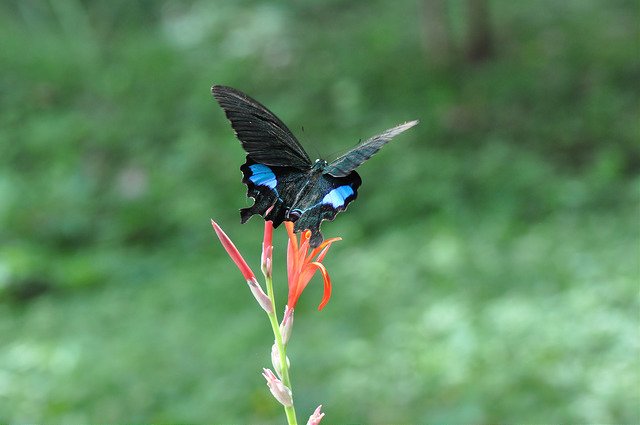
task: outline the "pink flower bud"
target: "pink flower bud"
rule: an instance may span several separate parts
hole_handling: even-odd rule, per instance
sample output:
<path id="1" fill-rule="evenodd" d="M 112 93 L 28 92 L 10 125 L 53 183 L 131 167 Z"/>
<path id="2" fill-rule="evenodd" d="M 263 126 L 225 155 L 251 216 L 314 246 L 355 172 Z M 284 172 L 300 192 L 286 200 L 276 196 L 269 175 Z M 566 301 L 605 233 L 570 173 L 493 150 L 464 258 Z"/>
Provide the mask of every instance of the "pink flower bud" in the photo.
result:
<path id="1" fill-rule="evenodd" d="M 270 278 L 272 275 L 272 262 L 273 246 L 268 246 L 265 248 L 263 248 L 261 266 L 261 270 L 265 277 Z"/>
<path id="2" fill-rule="evenodd" d="M 319 405 L 310 417 L 307 423 L 307 425 L 318 425 L 321 421 L 325 414 L 321 412 L 322 405 Z"/>
<path id="3" fill-rule="evenodd" d="M 271 353 L 271 357 L 272 365 L 277 375 L 280 377 L 282 376 L 280 357 L 279 352 L 276 345 L 275 342 L 272 346 Z"/>
<path id="4" fill-rule="evenodd" d="M 282 376 L 281 357 L 278 349 L 276 344 L 275 342 L 272 346 L 271 353 L 271 358 L 272 364 L 277 375 L 281 378 Z M 288 357 L 286 357 L 286 362 L 288 368 L 290 364 Z"/>
<path id="5" fill-rule="evenodd" d="M 265 221 L 263 242 L 262 247 L 261 264 L 263 273 L 267 276 L 271 276 L 271 268 L 273 248 L 272 244 L 273 226 L 272 221 Z"/>
<path id="6" fill-rule="evenodd" d="M 283 344 L 286 345 L 288 341 L 291 334 L 293 323 L 293 318 L 294 309 L 286 305 L 283 319 L 280 325 L 280 331 L 282 336 Z"/>
<path id="7" fill-rule="evenodd" d="M 293 405 L 292 394 L 291 390 L 280 381 L 274 374 L 270 369 L 263 368 L 263 376 L 266 380 L 269 388 L 272 394 L 282 405 L 286 407 L 290 407 Z"/>
<path id="8" fill-rule="evenodd" d="M 270 299 L 267 295 L 262 289 L 257 281 L 254 277 L 246 281 L 253 295 L 259 304 L 266 313 L 269 314 L 273 312 L 273 306 Z"/>

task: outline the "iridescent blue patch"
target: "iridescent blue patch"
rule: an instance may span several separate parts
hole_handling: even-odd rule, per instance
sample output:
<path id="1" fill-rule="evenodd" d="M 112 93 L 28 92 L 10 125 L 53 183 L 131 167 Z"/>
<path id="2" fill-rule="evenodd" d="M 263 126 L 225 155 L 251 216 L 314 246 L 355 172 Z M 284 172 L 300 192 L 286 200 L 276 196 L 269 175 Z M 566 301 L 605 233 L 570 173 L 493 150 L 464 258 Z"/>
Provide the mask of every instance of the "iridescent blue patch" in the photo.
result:
<path id="1" fill-rule="evenodd" d="M 254 164 L 250 166 L 252 174 L 249 180 L 258 186 L 266 186 L 272 189 L 276 188 L 277 182 L 276 177 L 272 170 L 268 166 L 261 164 Z"/>
<path id="2" fill-rule="evenodd" d="M 343 185 L 331 190 L 328 194 L 323 197 L 322 202 L 324 204 L 331 204 L 334 208 L 338 208 L 344 205 L 346 199 L 355 193 L 351 186 L 347 185 Z"/>

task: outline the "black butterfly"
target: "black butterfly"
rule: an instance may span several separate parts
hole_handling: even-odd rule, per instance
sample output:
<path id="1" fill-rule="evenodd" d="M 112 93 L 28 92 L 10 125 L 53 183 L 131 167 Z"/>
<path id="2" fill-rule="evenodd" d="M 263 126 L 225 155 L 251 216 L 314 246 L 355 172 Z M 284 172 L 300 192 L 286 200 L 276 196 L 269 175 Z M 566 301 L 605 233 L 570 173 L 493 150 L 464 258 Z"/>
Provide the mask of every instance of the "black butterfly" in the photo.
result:
<path id="1" fill-rule="evenodd" d="M 309 245 L 316 247 L 324 240 L 319 228 L 323 220 L 333 220 L 338 212 L 344 210 L 350 202 L 357 197 L 357 190 L 361 183 L 361 178 L 354 170 L 379 150 L 395 136 L 416 125 L 419 121 L 410 121 L 390 129 L 367 140 L 330 163 L 320 159 L 312 162 L 305 151 L 286 125 L 264 106 L 240 91 L 229 87 L 217 85 L 212 87 L 212 94 L 223 109 L 244 149 L 247 153 L 247 160 L 241 167 L 244 182 L 248 188 L 247 196 L 255 199 L 254 206 L 241 209 L 241 222 L 245 223 L 252 215 L 259 214 L 266 220 L 271 220 L 275 228 L 285 220 L 295 223 L 294 231 L 298 232 L 309 229 L 312 234 Z"/>

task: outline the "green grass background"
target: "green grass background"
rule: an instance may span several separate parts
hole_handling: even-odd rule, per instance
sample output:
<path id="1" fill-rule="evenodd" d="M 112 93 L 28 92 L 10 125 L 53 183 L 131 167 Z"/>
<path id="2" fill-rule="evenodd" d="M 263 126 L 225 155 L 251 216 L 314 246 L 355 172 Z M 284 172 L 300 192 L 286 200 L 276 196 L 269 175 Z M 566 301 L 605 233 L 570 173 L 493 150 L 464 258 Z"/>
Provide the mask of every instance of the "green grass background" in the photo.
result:
<path id="1" fill-rule="evenodd" d="M 298 305 L 289 355 L 296 402 L 301 422 L 322 402 L 328 423 L 640 423 L 639 302 L 640 41 L 638 2 L 620 0 L 490 1 L 496 55 L 480 64 L 456 59 L 447 66 L 435 66 L 423 44 L 424 28 L 419 1 L 112 1 L 2 1 L 0 17 L 0 422 L 14 423 L 283 423 L 283 412 L 269 394 L 259 371 L 270 364 L 271 339 L 268 322 L 212 232 L 208 219 L 215 217 L 258 271 L 262 220 L 239 225 L 238 209 L 249 205 L 239 169 L 245 155 L 209 91 L 213 83 L 235 86 L 265 103 L 293 129 L 312 156 L 330 159 L 362 139 L 409 119 L 421 119 L 420 125 L 396 139 L 359 170 L 364 183 L 349 211 L 322 225 L 326 237 L 341 236 L 325 260 L 334 285 L 333 298 L 322 312 L 315 311 L 321 297 L 320 280 L 313 280 Z M 286 300 L 284 230 L 275 233 L 275 284 L 280 305 Z M 448 17 L 456 41 L 464 40 L 466 2 L 453 0 Z"/>

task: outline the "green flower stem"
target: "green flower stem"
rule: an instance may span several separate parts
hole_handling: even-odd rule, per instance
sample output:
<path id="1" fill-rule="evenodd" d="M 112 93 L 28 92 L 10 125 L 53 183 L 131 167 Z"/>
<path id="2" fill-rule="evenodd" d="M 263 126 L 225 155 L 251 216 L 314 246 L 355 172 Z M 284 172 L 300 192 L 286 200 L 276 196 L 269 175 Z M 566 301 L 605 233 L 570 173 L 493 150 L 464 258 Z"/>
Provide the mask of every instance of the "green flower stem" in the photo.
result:
<path id="1" fill-rule="evenodd" d="M 276 306 L 273 288 L 272 277 L 265 273 L 267 292 L 268 297 L 270 298 L 273 309 L 268 315 L 272 328 L 275 339 L 275 343 L 278 350 L 281 364 L 282 382 L 287 387 L 293 392 L 289 375 L 289 371 L 286 359 L 286 347 L 283 343 L 282 337 L 276 312 L 277 311 Z M 284 406 L 286 416 L 289 425 L 297 425 L 297 420 L 293 403 L 291 407 Z"/>

